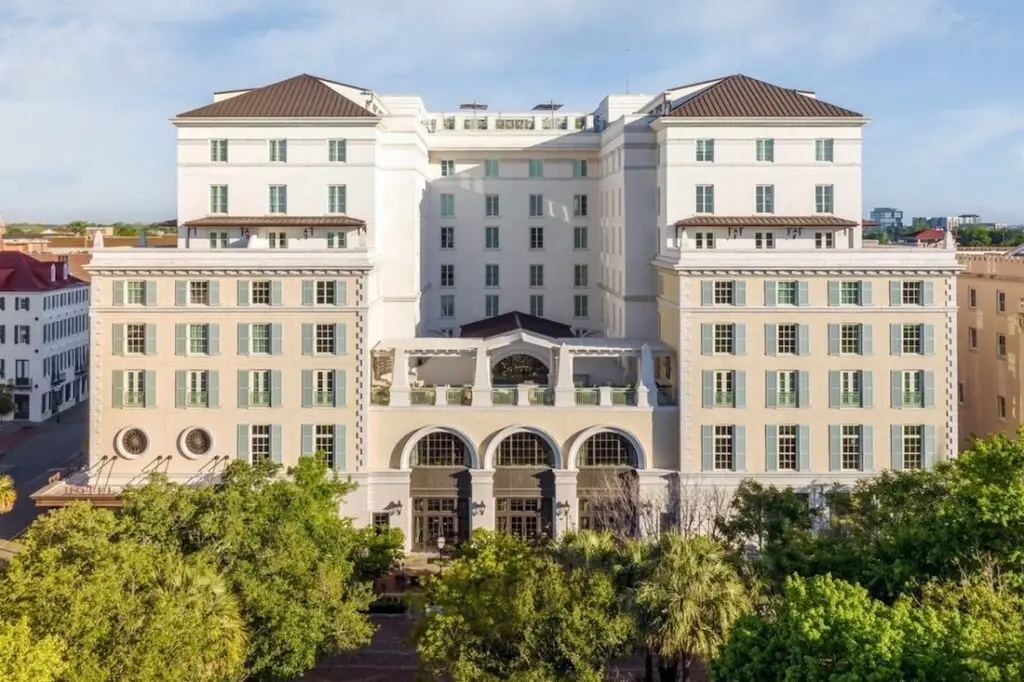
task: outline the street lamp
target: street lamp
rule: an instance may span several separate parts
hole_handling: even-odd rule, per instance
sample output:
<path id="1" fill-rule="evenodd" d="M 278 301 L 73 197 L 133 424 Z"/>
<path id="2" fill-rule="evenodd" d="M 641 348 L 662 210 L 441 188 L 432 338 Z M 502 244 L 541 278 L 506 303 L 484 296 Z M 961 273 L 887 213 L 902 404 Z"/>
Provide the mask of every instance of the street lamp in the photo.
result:
<path id="1" fill-rule="evenodd" d="M 439 559 L 440 573 L 443 574 L 443 557 L 444 548 L 446 544 L 446 538 L 442 535 L 438 535 L 436 542 L 439 553 Z"/>

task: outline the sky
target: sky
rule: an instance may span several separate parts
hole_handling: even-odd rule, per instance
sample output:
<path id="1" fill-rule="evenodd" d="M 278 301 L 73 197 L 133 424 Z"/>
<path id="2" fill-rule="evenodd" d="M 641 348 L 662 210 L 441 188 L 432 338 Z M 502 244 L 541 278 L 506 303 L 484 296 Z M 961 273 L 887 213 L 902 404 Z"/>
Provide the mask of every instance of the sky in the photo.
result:
<path id="1" fill-rule="evenodd" d="M 572 109 L 590 110 L 609 92 L 658 93 L 673 86 L 739 72 L 786 87 L 813 90 L 823 100 L 862 112 L 873 120 L 864 130 L 864 210 L 893 205 L 909 216 L 978 213 L 987 221 L 1024 223 L 1024 87 L 1024 0 L 647 0 L 639 4 L 609 0 L 449 0 L 445 2 L 317 0 L 0 0 L 0 213 L 7 222 L 156 221 L 175 218 L 175 130 L 168 118 L 209 102 L 214 91 L 266 84 L 304 72 L 369 88 L 383 94 L 419 94 L 433 111 L 451 110 L 464 100 L 486 101 L 493 110 L 523 110 L 553 98 Z"/>

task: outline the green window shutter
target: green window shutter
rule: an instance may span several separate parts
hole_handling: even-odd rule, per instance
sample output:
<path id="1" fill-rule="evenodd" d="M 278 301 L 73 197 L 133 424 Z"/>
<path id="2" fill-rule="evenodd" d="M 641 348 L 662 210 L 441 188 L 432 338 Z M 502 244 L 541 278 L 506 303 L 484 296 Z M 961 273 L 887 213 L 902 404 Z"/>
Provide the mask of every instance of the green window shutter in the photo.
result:
<path id="1" fill-rule="evenodd" d="M 701 428 L 701 442 L 702 464 L 702 470 L 708 472 L 713 471 L 714 467 L 714 447 L 713 426 L 702 425 Z"/>
<path id="2" fill-rule="evenodd" d="M 934 306 L 934 282 L 930 281 L 924 281 L 922 284 L 922 301 L 924 306 Z"/>
<path id="3" fill-rule="evenodd" d="M 777 325 L 773 324 L 765 324 L 765 356 L 777 356 Z"/>
<path id="4" fill-rule="evenodd" d="M 708 408 L 714 406 L 714 396 L 713 375 L 712 371 L 705 370 L 701 372 L 702 378 L 702 407 Z"/>
<path id="5" fill-rule="evenodd" d="M 764 283 L 764 307 L 777 307 L 777 282 L 770 280 L 766 280 Z"/>
<path id="6" fill-rule="evenodd" d="M 302 335 L 302 355 L 313 355 L 314 345 L 314 325 L 310 323 L 303 323 L 301 331 Z"/>
<path id="7" fill-rule="evenodd" d="M 797 406 L 800 408 L 805 408 L 809 407 L 810 391 L 809 387 L 810 381 L 809 371 L 799 371 L 797 374 L 797 380 L 798 384 L 797 389 Z"/>
<path id="8" fill-rule="evenodd" d="M 922 374 L 923 400 L 923 407 L 935 407 L 934 371 L 923 371 Z"/>
<path id="9" fill-rule="evenodd" d="M 734 324 L 734 355 L 746 355 L 746 347 L 745 324 Z"/>
<path id="10" fill-rule="evenodd" d="M 765 472 L 775 472 L 778 468 L 777 462 L 778 458 L 778 446 L 777 425 L 765 425 Z"/>
<path id="11" fill-rule="evenodd" d="M 904 469 L 902 446 L 902 425 L 890 425 L 890 432 L 891 465 L 893 470 L 899 471 Z"/>
<path id="12" fill-rule="evenodd" d="M 281 464 L 283 460 L 282 443 L 282 427 L 278 424 L 271 425 L 271 457 L 273 462 Z"/>
<path id="13" fill-rule="evenodd" d="M 713 349 L 713 325 L 706 323 L 701 323 L 701 355 L 712 355 Z"/>
<path id="14" fill-rule="evenodd" d="M 831 356 L 838 356 L 840 353 L 840 325 L 836 324 L 828 324 L 828 354 Z"/>
<path id="15" fill-rule="evenodd" d="M 777 373 L 773 370 L 765 371 L 765 401 L 766 407 L 772 408 L 777 407 L 778 388 Z"/>
<path id="16" fill-rule="evenodd" d="M 868 408 L 873 407 L 873 371 L 861 371 L 861 408 Z"/>
<path id="17" fill-rule="evenodd" d="M 220 306 L 220 301 L 219 288 L 220 284 L 216 281 L 210 281 L 208 287 L 209 287 L 208 291 L 209 303 L 210 306 Z"/>
<path id="18" fill-rule="evenodd" d="M 334 463 L 336 471 L 345 471 L 347 468 L 347 427 L 343 424 L 336 424 L 334 428 Z"/>
<path id="19" fill-rule="evenodd" d="M 185 356 L 187 351 L 187 328 L 185 324 L 181 323 L 175 323 L 175 356 Z"/>
<path id="20" fill-rule="evenodd" d="M 803 324 L 798 325 L 797 333 L 798 349 L 798 355 L 805 356 L 810 354 L 809 345 L 810 338 L 809 325 Z"/>
<path id="21" fill-rule="evenodd" d="M 335 407 L 343 407 L 347 405 L 347 370 L 335 370 L 335 380 L 334 384 L 335 388 Z"/>
<path id="22" fill-rule="evenodd" d="M 347 336 L 347 324 L 341 323 L 335 325 L 335 355 L 347 355 L 347 345 L 348 341 Z"/>
<path id="23" fill-rule="evenodd" d="M 144 286 L 145 306 L 153 306 L 157 305 L 157 282 L 153 280 L 147 280 Z"/>
<path id="24" fill-rule="evenodd" d="M 340 306 L 348 306 L 347 286 L 348 282 L 345 280 L 336 280 L 336 303 Z"/>
<path id="25" fill-rule="evenodd" d="M 248 323 L 237 323 L 237 355 L 248 355 L 250 348 L 250 327 Z"/>
<path id="26" fill-rule="evenodd" d="M 112 374 L 112 406 L 116 408 L 123 408 L 124 386 L 124 372 L 116 369 Z"/>
<path id="27" fill-rule="evenodd" d="M 237 283 L 237 306 L 250 306 L 250 282 L 247 280 L 239 280 Z"/>
<path id="28" fill-rule="evenodd" d="M 175 306 L 186 306 L 188 301 L 188 282 L 183 280 L 175 280 Z"/>
<path id="29" fill-rule="evenodd" d="M 798 427 L 797 447 L 798 445 L 798 471 L 805 472 L 810 471 L 810 426 L 802 425 Z"/>
<path id="30" fill-rule="evenodd" d="M 151 370 L 146 370 L 144 374 L 144 403 L 146 408 L 156 408 L 156 372 Z"/>
<path id="31" fill-rule="evenodd" d="M 219 407 L 219 371 L 215 370 L 208 371 L 208 383 L 207 387 L 208 391 L 208 407 L 213 408 Z"/>
<path id="32" fill-rule="evenodd" d="M 868 281 L 862 281 L 860 284 L 860 290 L 861 306 L 872 306 L 872 282 Z"/>
<path id="33" fill-rule="evenodd" d="M 236 456 L 239 461 L 250 461 L 250 439 L 249 435 L 250 427 L 248 424 L 238 424 L 236 428 Z"/>
<path id="34" fill-rule="evenodd" d="M 809 286 L 807 281 L 800 281 L 797 285 L 797 305 L 801 307 L 805 307 L 809 305 Z"/>
<path id="35" fill-rule="evenodd" d="M 733 439 L 733 449 L 734 453 L 733 462 L 733 471 L 742 472 L 746 472 L 746 441 L 745 426 L 734 426 Z"/>
<path id="36" fill-rule="evenodd" d="M 283 403 L 282 398 L 282 372 L 279 370 L 273 370 L 271 373 L 271 407 L 277 408 L 282 407 Z"/>
<path id="37" fill-rule="evenodd" d="M 314 296 L 315 282 L 312 280 L 303 280 L 301 284 L 302 298 L 302 306 L 314 306 Z"/>
<path id="38" fill-rule="evenodd" d="M 828 293 L 828 306 L 836 306 L 840 305 L 840 283 L 837 281 L 829 281 L 827 285 Z"/>
<path id="39" fill-rule="evenodd" d="M 935 467 L 937 446 L 936 435 L 936 427 L 932 425 L 927 425 L 924 427 L 923 442 L 923 465 L 925 469 L 931 469 Z"/>
<path id="40" fill-rule="evenodd" d="M 275 280 L 271 282 L 271 306 L 282 306 L 282 282 L 279 280 Z"/>
<path id="41" fill-rule="evenodd" d="M 242 408 L 249 408 L 249 387 L 248 383 L 249 379 L 249 372 L 246 370 L 237 370 L 237 407 Z"/>
<path id="42" fill-rule="evenodd" d="M 740 408 L 746 408 L 746 372 L 742 371 L 734 371 L 734 395 L 735 407 Z"/>
<path id="43" fill-rule="evenodd" d="M 157 326 L 154 324 L 145 324 L 145 355 L 155 355 L 157 352 Z"/>
<path id="44" fill-rule="evenodd" d="M 890 306 L 897 307 L 901 306 L 902 300 L 901 281 L 890 280 L 889 285 L 889 300 Z"/>
<path id="45" fill-rule="evenodd" d="M 182 370 L 175 370 L 175 408 L 181 408 L 185 407 L 187 403 L 186 396 L 186 385 L 187 387 L 186 371 Z"/>
<path id="46" fill-rule="evenodd" d="M 861 470 L 867 472 L 874 471 L 874 449 L 873 427 L 869 425 L 861 426 L 861 441 L 862 445 Z"/>
<path id="47" fill-rule="evenodd" d="M 125 343 L 125 332 L 123 324 L 112 324 L 111 340 L 112 354 L 116 356 L 120 356 L 124 355 Z"/>
<path id="48" fill-rule="evenodd" d="M 869 356 L 873 354 L 873 324 L 861 324 L 860 326 L 862 355 Z"/>
<path id="49" fill-rule="evenodd" d="M 271 323 L 271 355 L 281 355 L 283 351 L 283 327 L 281 323 Z"/>
<path id="50" fill-rule="evenodd" d="M 903 406 L 902 381 L 902 372 L 899 370 L 890 370 L 890 377 L 891 408 L 900 410 Z"/>
<path id="51" fill-rule="evenodd" d="M 935 351 L 934 334 L 934 326 L 930 324 L 924 324 L 922 327 L 922 347 L 924 355 L 933 355 Z"/>
<path id="52" fill-rule="evenodd" d="M 829 408 L 838 408 L 841 402 L 840 393 L 840 372 L 833 370 L 829 372 L 828 378 L 829 384 Z"/>
<path id="53" fill-rule="evenodd" d="M 208 328 L 209 355 L 215 356 L 220 354 L 220 325 L 216 323 L 209 323 Z"/>
<path id="54" fill-rule="evenodd" d="M 302 407 L 307 408 L 313 406 L 313 374 L 312 370 L 302 370 L 301 377 L 302 403 L 301 401 Z"/>
<path id="55" fill-rule="evenodd" d="M 841 470 L 841 427 L 837 425 L 829 425 L 828 429 L 829 439 L 828 443 L 829 449 L 829 467 L 830 471 L 837 472 Z"/>
<path id="56" fill-rule="evenodd" d="M 300 428 L 301 440 L 301 449 L 300 456 L 305 457 L 309 457 L 314 455 L 314 426 L 309 424 L 302 424 Z"/>
<path id="57" fill-rule="evenodd" d="M 709 281 L 701 281 L 701 306 L 709 306 L 713 305 L 713 282 Z"/>
<path id="58" fill-rule="evenodd" d="M 746 306 L 746 283 L 742 281 L 734 281 L 734 305 L 740 307 Z"/>
<path id="59" fill-rule="evenodd" d="M 890 325 L 890 355 L 894 356 L 898 356 L 902 355 L 902 328 L 900 323 L 894 323 Z"/>
<path id="60" fill-rule="evenodd" d="M 112 285 L 112 300 L 114 306 L 121 306 L 125 305 L 124 301 L 125 289 L 125 280 L 113 280 Z"/>

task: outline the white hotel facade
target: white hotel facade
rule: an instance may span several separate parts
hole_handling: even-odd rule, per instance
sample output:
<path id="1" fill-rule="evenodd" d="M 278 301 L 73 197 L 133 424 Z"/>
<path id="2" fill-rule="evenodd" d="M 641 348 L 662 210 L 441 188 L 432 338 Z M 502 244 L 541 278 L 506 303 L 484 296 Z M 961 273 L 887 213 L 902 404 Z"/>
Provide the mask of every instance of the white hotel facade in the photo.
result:
<path id="1" fill-rule="evenodd" d="M 218 93 L 211 104 L 173 118 L 178 134 L 178 249 L 95 248 L 92 261 L 90 469 L 77 480 L 58 483 L 36 494 L 41 504 L 58 504 L 77 493 L 115 497 L 120 488 L 159 470 L 180 481 L 210 481 L 230 460 L 267 458 L 287 465 L 316 452 L 358 485 L 341 510 L 360 522 L 401 527 L 411 550 L 429 550 L 439 533 L 456 540 L 478 526 L 530 535 L 603 524 L 595 501 L 628 481 L 636 510 L 655 510 L 656 522 L 673 523 L 681 488 L 692 484 L 731 487 L 747 476 L 810 491 L 891 468 L 927 467 L 956 453 L 955 257 L 952 248 L 871 248 L 861 242 L 861 132 L 868 119 L 804 93 L 737 76 L 684 86 L 653 95 L 609 95 L 592 111 L 567 112 L 552 104 L 515 114 L 476 109 L 431 113 L 418 96 L 394 96 L 304 75 L 261 88 Z"/>

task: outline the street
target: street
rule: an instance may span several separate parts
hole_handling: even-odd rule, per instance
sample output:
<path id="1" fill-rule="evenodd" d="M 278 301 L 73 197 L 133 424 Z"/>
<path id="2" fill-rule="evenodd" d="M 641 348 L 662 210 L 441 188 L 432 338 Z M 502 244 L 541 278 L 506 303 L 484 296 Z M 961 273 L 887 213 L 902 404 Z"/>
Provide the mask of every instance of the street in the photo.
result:
<path id="1" fill-rule="evenodd" d="M 0 515 L 0 539 L 14 540 L 21 535 L 39 513 L 29 496 L 44 486 L 51 474 L 84 462 L 86 456 L 83 451 L 87 430 L 88 403 L 82 403 L 62 413 L 60 424 L 54 419 L 38 424 L 28 424 L 17 422 L 0 424 L 0 473 L 13 477 L 18 498 L 15 507 L 10 513 Z"/>

